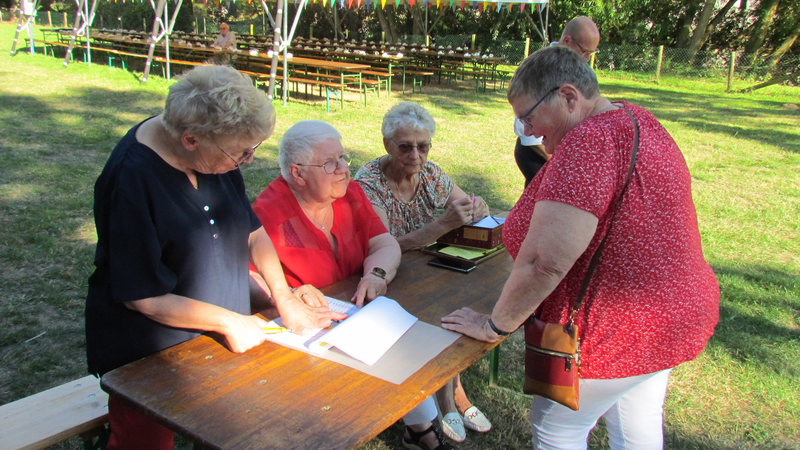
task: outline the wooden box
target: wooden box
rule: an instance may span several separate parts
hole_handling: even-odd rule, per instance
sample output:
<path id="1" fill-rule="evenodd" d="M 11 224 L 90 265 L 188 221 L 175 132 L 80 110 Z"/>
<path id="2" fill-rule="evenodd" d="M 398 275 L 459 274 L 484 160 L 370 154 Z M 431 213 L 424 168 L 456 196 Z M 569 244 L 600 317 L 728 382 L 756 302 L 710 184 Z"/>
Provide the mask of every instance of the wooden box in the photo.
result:
<path id="1" fill-rule="evenodd" d="M 503 224 L 502 223 L 491 229 L 469 225 L 464 225 L 445 234 L 438 239 L 436 243 L 450 244 L 477 248 L 486 249 L 491 249 L 503 244 L 502 235 Z"/>

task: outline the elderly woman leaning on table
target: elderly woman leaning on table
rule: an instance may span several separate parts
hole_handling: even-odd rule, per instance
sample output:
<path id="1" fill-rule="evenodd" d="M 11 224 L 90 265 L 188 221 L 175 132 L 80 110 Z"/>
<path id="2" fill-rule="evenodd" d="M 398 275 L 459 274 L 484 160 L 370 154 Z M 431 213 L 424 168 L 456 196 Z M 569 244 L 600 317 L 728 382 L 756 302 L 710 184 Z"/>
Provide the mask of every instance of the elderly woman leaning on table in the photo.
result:
<path id="1" fill-rule="evenodd" d="M 516 264 L 490 317 L 463 308 L 442 319 L 444 327 L 490 343 L 523 325 L 535 311 L 543 322 L 564 324 L 589 267 L 591 258 L 607 233 L 606 244 L 574 323 L 578 326 L 581 353 L 580 410 L 574 411 L 545 397 L 533 396 L 530 418 L 535 449 L 585 448 L 587 435 L 602 415 L 605 419 L 612 448 L 662 448 L 663 405 L 671 368 L 695 358 L 703 349 L 718 320 L 719 287 L 710 266 L 704 261 L 687 165 L 675 142 L 654 116 L 645 109 L 625 102 L 611 102 L 600 95 L 597 79 L 588 64 L 573 50 L 560 46 L 539 50 L 522 63 L 509 85 L 508 98 L 516 116 L 526 124 L 526 134 L 541 136 L 551 159 L 535 177 L 509 215 L 504 226 L 504 241 Z M 638 121 L 639 145 L 631 180 L 613 217 L 631 164 L 635 129 L 628 112 Z"/>
<path id="2" fill-rule="evenodd" d="M 482 198 L 469 196 L 460 188 L 435 164 L 427 159 L 435 129 L 435 123 L 431 115 L 422 106 L 409 102 L 402 102 L 389 110 L 384 117 L 382 126 L 383 142 L 387 154 L 365 164 L 358 172 L 355 179 L 360 183 L 378 216 L 397 240 L 403 252 L 421 248 L 434 242 L 442 235 L 467 223 L 481 219 L 489 213 L 488 208 Z M 470 403 L 460 381 L 460 377 L 456 377 L 438 392 L 437 396 L 443 415 L 442 423 L 444 431 L 451 439 L 461 443 L 466 437 L 465 426 L 476 431 L 485 432 L 491 430 L 491 424 L 482 412 Z"/>
<path id="3" fill-rule="evenodd" d="M 249 80 L 230 67 L 212 66 L 194 68 L 170 88 L 163 114 L 147 119 L 130 130 L 114 148 L 96 184 L 94 210 L 98 237 L 94 273 L 90 278 L 86 307 L 87 357 L 90 372 L 98 375 L 190 339 L 207 330 L 221 334 L 232 352 L 242 353 L 264 341 L 266 321 L 251 315 L 248 260 L 252 262 L 270 287 L 279 311 L 291 328 L 301 330 L 327 326 L 340 316 L 329 313 L 323 294 L 308 285 L 293 293 L 286 282 L 274 247 L 249 204 L 239 166 L 250 162 L 258 145 L 272 134 L 275 122 L 275 110 Z M 174 444 L 173 433 L 112 396 L 109 400 L 110 436 L 107 449 L 172 449 Z"/>
<path id="4" fill-rule="evenodd" d="M 274 243 L 289 284 L 293 286 L 309 283 L 322 287 L 358 273 L 362 276 L 352 300 L 358 306 L 387 292 L 387 286 L 395 276 L 400 262 L 401 253 L 397 242 L 387 231 L 358 184 L 350 180 L 349 166 L 350 158 L 341 145 L 341 136 L 330 124 L 316 120 L 306 120 L 293 125 L 282 138 L 279 151 L 280 175 L 270 183 L 254 204 L 253 208 Z M 406 447 L 420 450 L 448 450 L 431 422 L 436 416 L 436 408 L 432 398 L 428 398 L 404 417 L 407 428 L 403 441 Z"/>

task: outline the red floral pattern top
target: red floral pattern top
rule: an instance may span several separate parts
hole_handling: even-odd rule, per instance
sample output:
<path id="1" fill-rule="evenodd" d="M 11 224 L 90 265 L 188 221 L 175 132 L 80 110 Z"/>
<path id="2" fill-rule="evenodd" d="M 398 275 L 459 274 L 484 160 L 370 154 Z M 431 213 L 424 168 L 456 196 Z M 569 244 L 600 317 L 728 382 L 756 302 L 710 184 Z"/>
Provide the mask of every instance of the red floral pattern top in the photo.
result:
<path id="1" fill-rule="evenodd" d="M 691 195 L 691 180 L 687 165 L 675 142 L 653 115 L 643 108 L 622 102 L 636 117 L 640 130 L 640 144 L 634 172 L 580 311 L 576 316 L 582 355 L 581 377 L 597 379 L 621 378 L 656 372 L 695 358 L 702 351 L 718 320 L 719 289 L 714 273 L 703 257 L 696 213 Z M 562 202 L 579 208 L 599 218 L 598 228 L 589 246 L 562 281 L 540 306 L 541 319 L 547 322 L 565 322 L 588 268 L 589 262 L 609 226 L 609 220 L 629 169 L 634 134 L 631 120 L 622 108 L 591 116 L 572 129 L 560 142 L 552 158 L 536 175 L 508 216 L 503 232 L 504 243 L 515 259 L 526 235 L 536 202 L 543 200 Z"/>

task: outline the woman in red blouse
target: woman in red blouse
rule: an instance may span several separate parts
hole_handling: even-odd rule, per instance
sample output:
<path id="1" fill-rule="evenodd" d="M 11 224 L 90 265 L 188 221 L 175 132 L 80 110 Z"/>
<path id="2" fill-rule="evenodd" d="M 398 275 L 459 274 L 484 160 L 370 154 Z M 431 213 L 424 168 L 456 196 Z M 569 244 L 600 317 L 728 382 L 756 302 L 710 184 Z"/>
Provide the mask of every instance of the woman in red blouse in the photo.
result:
<path id="1" fill-rule="evenodd" d="M 381 221 L 358 183 L 350 180 L 349 164 L 350 158 L 341 145 L 341 136 L 335 128 L 323 121 L 307 120 L 293 125 L 284 135 L 280 143 L 279 160 L 282 174 L 269 184 L 253 205 L 253 209 L 273 242 L 289 286 L 311 285 L 323 287 L 360 272 L 362 277 L 351 301 L 361 307 L 364 301 L 373 299 L 387 292 L 387 287 L 396 274 L 401 258 L 400 246 Z M 437 413 L 433 398 L 428 398 L 403 417 L 407 428 L 404 444 L 409 448 L 449 450 L 432 422 Z M 261 285 L 260 277 L 255 273 L 250 273 L 253 279 Z M 257 295 L 264 296 L 267 292 L 255 290 Z"/>
<path id="2" fill-rule="evenodd" d="M 601 416 L 605 417 L 612 448 L 663 448 L 662 418 L 669 371 L 681 363 L 695 358 L 703 349 L 718 320 L 719 289 L 714 273 L 704 260 L 687 165 L 676 143 L 651 113 L 627 102 L 612 102 L 600 95 L 597 79 L 589 66 L 571 49 L 560 46 L 539 50 L 520 65 L 509 86 L 508 98 L 516 116 L 525 124 L 525 134 L 540 136 L 551 158 L 528 186 L 504 223 L 504 241 L 516 264 L 490 317 L 463 308 L 443 319 L 443 327 L 489 342 L 521 326 L 536 310 L 543 322 L 566 323 L 571 304 L 575 301 L 593 254 L 608 231 L 606 244 L 581 308 L 575 316 L 581 347 L 580 411 L 575 411 L 536 395 L 532 401 L 531 418 L 534 448 L 585 448 L 587 435 Z M 634 126 L 626 111 L 630 111 L 638 123 L 640 136 L 635 168 L 611 229 L 609 224 L 631 162 Z"/>

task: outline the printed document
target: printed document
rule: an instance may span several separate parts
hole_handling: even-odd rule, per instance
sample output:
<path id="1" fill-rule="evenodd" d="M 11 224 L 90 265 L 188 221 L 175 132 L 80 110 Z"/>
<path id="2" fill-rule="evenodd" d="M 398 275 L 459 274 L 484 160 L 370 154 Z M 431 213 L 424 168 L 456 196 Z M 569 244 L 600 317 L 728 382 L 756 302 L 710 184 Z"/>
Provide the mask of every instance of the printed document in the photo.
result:
<path id="1" fill-rule="evenodd" d="M 369 365 L 374 364 L 418 319 L 405 311 L 396 301 L 383 297 L 378 297 L 359 310 L 353 304 L 326 297 L 332 311 L 341 312 L 350 316 L 339 324 L 333 323 L 328 328 L 314 330 L 313 336 L 300 336 L 289 332 L 266 335 L 268 340 L 293 348 L 319 354 L 334 346 L 350 356 Z M 283 321 L 279 318 L 268 323 L 268 327 L 284 327 Z"/>

